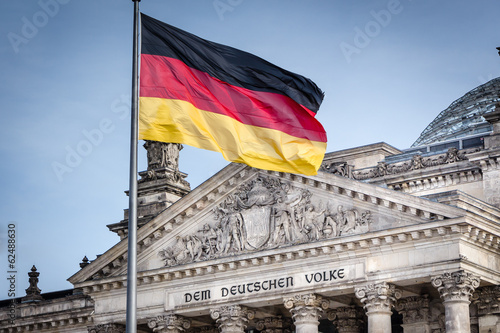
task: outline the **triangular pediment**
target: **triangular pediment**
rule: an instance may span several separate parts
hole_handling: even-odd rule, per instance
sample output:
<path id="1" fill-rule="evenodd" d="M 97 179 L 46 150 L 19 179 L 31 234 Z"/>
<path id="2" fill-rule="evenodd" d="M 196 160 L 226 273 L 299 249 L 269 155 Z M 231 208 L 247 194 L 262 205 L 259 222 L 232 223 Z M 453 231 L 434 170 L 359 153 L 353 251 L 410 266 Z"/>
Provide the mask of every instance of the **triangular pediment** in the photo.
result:
<path id="1" fill-rule="evenodd" d="M 354 235 L 365 235 L 391 229 L 464 216 L 464 210 L 373 185 L 322 172 L 315 176 L 305 176 L 259 170 L 240 164 L 231 164 L 174 204 L 137 231 L 138 246 L 137 265 L 139 273 L 199 264 L 214 265 L 221 261 L 244 260 L 267 253 L 284 251 L 297 246 L 303 248 L 334 239 L 347 238 Z M 110 279 L 126 276 L 127 238 L 116 245 L 69 279 L 74 285 L 93 279 Z"/>

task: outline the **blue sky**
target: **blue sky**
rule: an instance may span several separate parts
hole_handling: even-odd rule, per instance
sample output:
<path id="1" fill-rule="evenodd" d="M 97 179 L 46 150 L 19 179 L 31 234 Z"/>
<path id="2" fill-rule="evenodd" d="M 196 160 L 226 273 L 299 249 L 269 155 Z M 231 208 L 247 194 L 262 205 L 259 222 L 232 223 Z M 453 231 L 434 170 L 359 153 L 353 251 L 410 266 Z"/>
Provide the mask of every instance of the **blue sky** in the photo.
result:
<path id="1" fill-rule="evenodd" d="M 29 1 L 3 1 L 0 7 L 0 100 L 3 130 L 0 135 L 0 213 L 0 270 L 7 276 L 7 246 L 5 237 L 9 222 L 16 225 L 16 246 L 17 296 L 24 296 L 28 283 L 28 271 L 34 263 L 40 272 L 39 287 L 45 292 L 71 288 L 66 279 L 79 269 L 78 265 L 85 254 L 91 260 L 115 244 L 120 238 L 107 230 L 106 225 L 120 221 L 129 202 L 124 193 L 128 186 L 129 112 L 131 81 L 132 22 L 133 5 L 131 0 L 33 0 Z M 500 59 L 494 47 L 500 46 L 498 13 L 500 9 L 498 1 L 365 0 L 353 1 L 319 0 L 142 0 L 141 9 L 144 13 L 210 40 L 243 49 L 287 69 L 311 78 L 327 94 L 318 115 L 328 134 L 328 152 L 383 141 L 401 149 L 408 148 L 430 122 L 453 101 L 475 87 L 499 75 Z M 186 147 L 180 155 L 180 169 L 189 174 L 188 180 L 194 188 L 228 163 L 218 154 Z M 8 298 L 6 278 L 0 278 L 0 299 Z M 139 169 L 144 171 L 146 154 L 141 146 Z"/>

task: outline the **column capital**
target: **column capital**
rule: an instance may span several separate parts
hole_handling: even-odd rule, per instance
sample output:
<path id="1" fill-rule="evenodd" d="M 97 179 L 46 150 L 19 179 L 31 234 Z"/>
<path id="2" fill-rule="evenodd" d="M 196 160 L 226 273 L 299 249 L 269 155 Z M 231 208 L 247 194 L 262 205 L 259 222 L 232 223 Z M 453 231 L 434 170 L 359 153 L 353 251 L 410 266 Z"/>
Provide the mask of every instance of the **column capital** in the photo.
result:
<path id="1" fill-rule="evenodd" d="M 427 323 L 431 320 L 429 306 L 429 302 L 428 295 L 424 295 L 420 296 L 412 296 L 400 299 L 396 302 L 395 308 L 403 317 L 403 324 Z"/>
<path id="2" fill-rule="evenodd" d="M 469 302 L 471 296 L 475 289 L 480 285 L 480 277 L 461 270 L 462 271 L 450 272 L 452 273 L 446 272 L 440 275 L 431 278 L 431 282 L 434 287 L 438 289 L 440 295 L 444 302 L 456 301 Z"/>
<path id="3" fill-rule="evenodd" d="M 350 306 L 346 307 L 341 307 L 327 311 L 327 318 L 335 324 L 339 333 L 359 333 L 364 323 L 364 314 L 361 308 L 354 306 Z"/>
<path id="4" fill-rule="evenodd" d="M 287 297 L 283 299 L 284 304 L 285 308 L 290 309 L 299 306 L 303 306 L 318 307 L 325 310 L 329 307 L 329 301 L 322 298 L 322 296 L 315 294 L 311 293 L 309 294 L 298 294 L 291 297 Z"/>
<path id="5" fill-rule="evenodd" d="M 477 306 L 478 315 L 482 316 L 492 314 L 496 314 L 500 313 L 500 286 L 496 285 L 497 286 L 489 286 L 480 288 L 475 290 L 471 298 L 472 302 Z"/>
<path id="6" fill-rule="evenodd" d="M 319 319 L 322 315 L 324 310 L 326 310 L 329 306 L 329 301 L 324 299 L 320 295 L 309 293 L 311 294 L 298 294 L 291 297 L 287 297 L 283 299 L 284 305 L 291 313 L 296 327 L 300 325 L 312 325 L 317 327 L 319 324 Z"/>
<path id="7" fill-rule="evenodd" d="M 385 282 L 381 282 L 383 283 L 371 284 L 355 289 L 355 295 L 364 305 L 365 310 L 367 315 L 370 315 L 372 313 L 392 313 L 391 309 L 395 304 L 396 300 L 402 296 L 402 292 L 393 285 Z"/>
<path id="8" fill-rule="evenodd" d="M 111 323 L 109 324 L 100 324 L 93 326 L 88 327 L 88 332 L 91 333 L 125 333 L 126 327 L 126 326 L 122 324 Z"/>
<path id="9" fill-rule="evenodd" d="M 249 320 L 253 319 L 255 315 L 254 311 L 242 306 L 236 305 L 232 305 L 230 306 L 222 306 L 218 308 L 209 310 L 212 318 L 212 319 L 216 320 L 217 325 L 221 333 L 243 332 L 247 326 Z"/>
<path id="10" fill-rule="evenodd" d="M 181 316 L 176 315 L 172 314 L 165 315 L 160 315 L 148 321 L 148 327 L 154 330 L 152 332 L 163 333 L 179 333 L 183 332 L 191 326 L 191 321 Z"/>

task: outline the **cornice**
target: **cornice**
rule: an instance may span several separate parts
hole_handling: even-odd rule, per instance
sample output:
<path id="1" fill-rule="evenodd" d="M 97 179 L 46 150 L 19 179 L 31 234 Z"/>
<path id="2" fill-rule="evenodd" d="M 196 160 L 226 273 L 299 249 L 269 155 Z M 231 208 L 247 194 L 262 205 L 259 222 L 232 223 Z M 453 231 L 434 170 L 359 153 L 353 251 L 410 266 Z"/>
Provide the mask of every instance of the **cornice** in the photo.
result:
<path id="1" fill-rule="evenodd" d="M 413 193 L 441 188 L 445 188 L 449 186 L 482 181 L 483 177 L 481 168 L 467 161 L 462 161 L 451 164 L 431 167 L 421 170 L 409 171 L 403 175 L 402 174 L 394 175 L 390 175 L 379 178 L 370 179 L 368 182 L 374 184 L 387 184 L 388 188 L 406 193 Z"/>
<path id="2" fill-rule="evenodd" d="M 452 190 L 454 191 L 441 192 L 424 196 L 425 198 L 448 205 L 457 207 L 464 210 L 469 214 L 473 214 L 475 218 L 482 220 L 491 220 L 500 223 L 500 209 L 490 204 L 476 198 L 466 193 L 459 190 Z"/>
<path id="3" fill-rule="evenodd" d="M 5 333 L 25 331 L 55 330 L 62 330 L 69 326 L 73 329 L 79 325 L 85 327 L 93 321 L 92 316 L 92 312 L 94 309 L 94 305 L 90 305 L 83 308 L 79 308 L 75 310 L 68 310 L 57 313 L 37 314 L 30 316 L 24 316 L 14 321 L 15 325 L 9 325 L 7 319 L 0 324 L 0 333 Z M 18 306 L 37 306 L 32 304 L 15 304 Z"/>
<path id="4" fill-rule="evenodd" d="M 333 160 L 352 159 L 363 156 L 369 155 L 373 155 L 377 153 L 387 156 L 398 154 L 402 153 L 402 151 L 384 142 L 377 143 L 351 148 L 341 150 L 325 154 L 324 162 L 328 162 Z"/>

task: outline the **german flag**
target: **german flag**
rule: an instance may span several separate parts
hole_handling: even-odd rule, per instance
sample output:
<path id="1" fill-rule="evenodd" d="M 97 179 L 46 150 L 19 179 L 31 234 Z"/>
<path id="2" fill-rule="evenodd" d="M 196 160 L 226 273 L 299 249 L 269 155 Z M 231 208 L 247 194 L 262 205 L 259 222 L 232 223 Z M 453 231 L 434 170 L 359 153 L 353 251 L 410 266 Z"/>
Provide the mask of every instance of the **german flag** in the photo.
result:
<path id="1" fill-rule="evenodd" d="M 323 98 L 323 93 L 311 80 L 280 68 L 252 54 L 223 45 L 208 41 L 145 15 L 141 14 L 142 35 L 140 77 L 139 139 L 185 144 L 204 149 L 221 152 L 226 160 L 245 164 L 262 169 L 310 175 L 315 175 L 323 159 L 326 148 L 326 134 L 321 124 L 314 118 Z"/>

